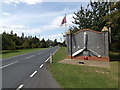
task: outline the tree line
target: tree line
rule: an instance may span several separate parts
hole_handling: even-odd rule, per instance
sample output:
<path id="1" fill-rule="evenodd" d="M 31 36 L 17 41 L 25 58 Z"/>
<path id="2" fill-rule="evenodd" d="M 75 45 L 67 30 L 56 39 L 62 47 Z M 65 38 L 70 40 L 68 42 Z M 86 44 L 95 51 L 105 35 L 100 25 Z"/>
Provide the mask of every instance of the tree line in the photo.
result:
<path id="1" fill-rule="evenodd" d="M 24 36 L 24 33 L 22 33 L 21 37 L 16 34 L 17 33 L 13 34 L 13 31 L 12 31 L 9 33 L 3 32 L 2 35 L 2 50 L 13 50 L 20 49 L 35 48 L 46 48 L 55 46 L 60 45 L 64 46 L 64 41 L 63 43 L 57 42 L 57 39 L 53 40 L 55 41 L 49 40 L 49 39 L 45 41 L 44 37 L 42 40 L 39 40 L 35 35 L 34 37 L 30 36 Z"/>
<path id="2" fill-rule="evenodd" d="M 94 2 L 90 1 L 86 7 L 86 8 L 82 6 L 81 6 L 79 11 L 78 12 L 74 12 L 75 17 L 74 15 L 73 17 L 74 19 L 73 23 L 77 25 L 77 27 L 75 26 L 70 27 L 70 30 L 74 31 L 72 32 L 74 33 L 82 29 L 92 29 L 97 31 L 101 31 L 104 26 L 105 26 L 109 29 L 110 27 L 111 31 L 110 33 L 111 39 L 112 44 L 111 42 L 110 45 L 110 50 L 115 51 L 120 51 L 120 1 L 114 2 L 109 2 L 102 0 L 97 1 L 99 2 Z"/>

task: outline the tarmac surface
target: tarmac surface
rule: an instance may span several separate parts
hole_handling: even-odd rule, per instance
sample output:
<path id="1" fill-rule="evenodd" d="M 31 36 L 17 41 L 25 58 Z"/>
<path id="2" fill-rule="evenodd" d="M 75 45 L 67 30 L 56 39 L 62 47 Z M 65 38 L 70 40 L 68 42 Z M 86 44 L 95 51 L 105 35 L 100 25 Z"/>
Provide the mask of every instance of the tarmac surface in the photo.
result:
<path id="1" fill-rule="evenodd" d="M 60 47 L 55 47 L 47 49 L 34 52 L 22 55 L 20 55 L 4 59 L 2 59 L 2 67 L 0 67 L 1 70 L 2 68 L 2 88 L 16 88 L 18 90 L 21 88 L 58 88 L 60 87 L 56 81 L 52 76 L 49 71 L 48 71 L 46 67 L 46 63 L 49 59 L 51 54 L 55 53 L 59 48 Z"/>

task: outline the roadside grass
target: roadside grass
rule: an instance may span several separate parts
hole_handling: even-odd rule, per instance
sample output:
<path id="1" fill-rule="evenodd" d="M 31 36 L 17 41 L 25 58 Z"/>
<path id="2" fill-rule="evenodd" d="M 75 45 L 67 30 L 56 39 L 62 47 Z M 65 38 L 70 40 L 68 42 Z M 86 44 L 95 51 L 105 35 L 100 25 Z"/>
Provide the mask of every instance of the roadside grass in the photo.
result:
<path id="1" fill-rule="evenodd" d="M 5 58 L 11 57 L 14 56 L 28 53 L 41 50 L 45 49 L 47 48 L 33 48 L 31 49 L 26 49 L 12 50 L 1 50 L 2 56 L 1 58 L 0 56 L 0 59 Z"/>
<path id="2" fill-rule="evenodd" d="M 86 66 L 78 65 L 73 65 L 61 63 L 57 63 L 57 61 L 63 60 L 66 56 L 66 48 L 63 47 L 59 49 L 57 53 L 53 56 L 53 63 L 50 63 L 49 65 L 50 69 L 49 69 L 53 76 L 61 86 L 63 88 L 118 88 L 118 61 L 113 61 L 115 62 L 111 61 L 110 64 L 110 68 L 102 68 Z"/>

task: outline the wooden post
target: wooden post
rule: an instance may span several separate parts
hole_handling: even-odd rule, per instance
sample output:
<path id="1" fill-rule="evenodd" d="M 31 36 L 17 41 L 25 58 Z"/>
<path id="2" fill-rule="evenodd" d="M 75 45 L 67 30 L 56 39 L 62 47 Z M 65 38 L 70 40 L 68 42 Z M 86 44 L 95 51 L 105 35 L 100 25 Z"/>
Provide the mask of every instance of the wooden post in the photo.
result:
<path id="1" fill-rule="evenodd" d="M 53 63 L 53 59 L 52 61 L 53 58 L 53 55 L 51 53 L 50 55 L 50 63 Z"/>

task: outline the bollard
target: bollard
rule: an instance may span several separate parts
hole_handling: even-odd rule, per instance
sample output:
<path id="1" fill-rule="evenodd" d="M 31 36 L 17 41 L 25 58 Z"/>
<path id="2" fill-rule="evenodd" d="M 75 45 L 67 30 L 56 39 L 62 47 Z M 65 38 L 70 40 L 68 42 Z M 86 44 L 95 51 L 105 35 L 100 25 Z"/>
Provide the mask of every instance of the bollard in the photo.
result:
<path id="1" fill-rule="evenodd" d="M 53 55 L 51 53 L 50 56 L 50 63 L 53 63 L 52 58 L 53 60 Z"/>

